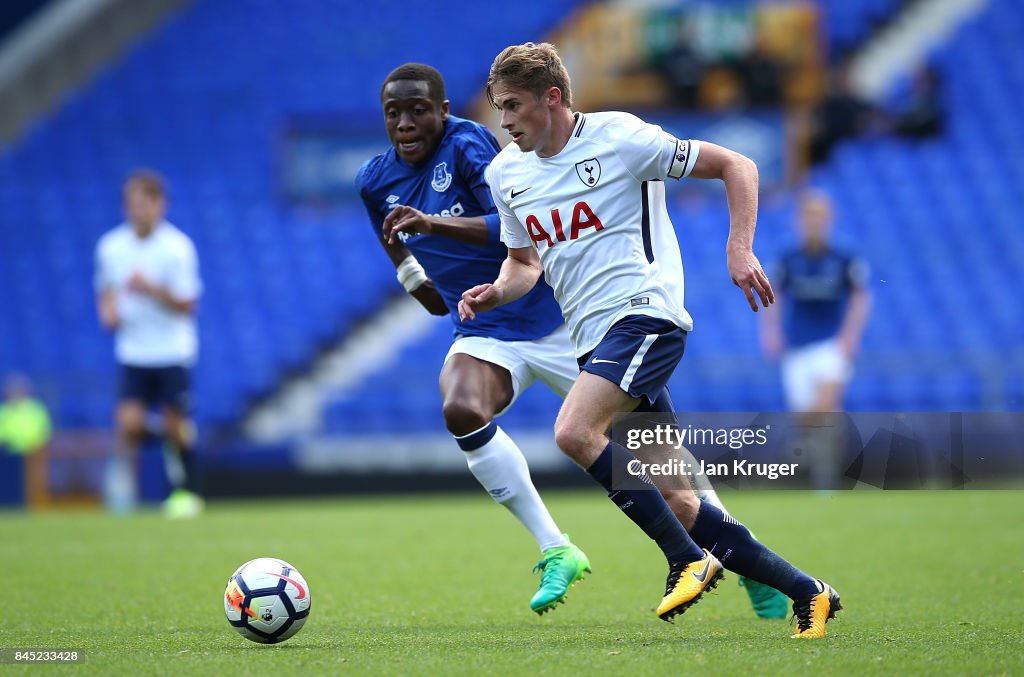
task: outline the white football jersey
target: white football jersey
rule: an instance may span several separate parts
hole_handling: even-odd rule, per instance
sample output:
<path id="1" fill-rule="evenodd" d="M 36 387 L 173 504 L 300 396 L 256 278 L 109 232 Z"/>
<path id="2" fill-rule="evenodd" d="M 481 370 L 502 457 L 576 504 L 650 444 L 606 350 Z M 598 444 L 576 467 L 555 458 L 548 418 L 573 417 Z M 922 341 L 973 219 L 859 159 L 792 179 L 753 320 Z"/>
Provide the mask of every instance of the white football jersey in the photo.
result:
<path id="1" fill-rule="evenodd" d="M 510 248 L 537 247 L 546 282 L 552 287 L 568 325 L 578 357 L 592 351 L 615 322 L 628 315 L 647 315 L 665 319 L 688 331 L 693 323 L 683 304 L 683 268 L 678 242 L 667 212 L 663 179 L 687 177 L 695 164 L 700 150 L 698 141 L 678 139 L 626 112 L 576 113 L 576 122 L 567 145 L 554 157 L 544 158 L 509 143 L 495 158 L 485 174 L 502 221 L 502 241 Z"/>
<path id="2" fill-rule="evenodd" d="M 116 336 L 116 356 L 120 364 L 141 367 L 190 366 L 198 354 L 195 315 L 175 312 L 153 297 L 128 289 L 128 280 L 137 271 L 150 281 L 166 288 L 179 300 L 196 300 L 202 291 L 194 245 L 188 236 L 168 222 L 161 222 L 145 239 L 140 239 L 130 225 L 123 224 L 105 234 L 99 241 L 96 250 L 96 268 L 95 285 L 97 293 L 113 291 L 121 321 Z"/>

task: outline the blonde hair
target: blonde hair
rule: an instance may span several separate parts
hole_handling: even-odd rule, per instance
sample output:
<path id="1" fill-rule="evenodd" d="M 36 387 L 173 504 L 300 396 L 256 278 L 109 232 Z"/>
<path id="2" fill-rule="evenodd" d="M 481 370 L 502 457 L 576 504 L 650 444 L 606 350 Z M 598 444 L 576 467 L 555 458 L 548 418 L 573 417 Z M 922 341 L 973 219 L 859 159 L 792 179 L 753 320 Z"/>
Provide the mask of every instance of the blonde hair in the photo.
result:
<path id="1" fill-rule="evenodd" d="M 550 87 L 556 87 L 561 91 L 562 105 L 567 108 L 572 108 L 572 97 L 570 77 L 554 46 L 546 42 L 537 44 L 528 42 L 523 44 L 510 46 L 497 55 L 491 66 L 486 86 L 487 99 L 494 105 L 493 89 L 499 81 L 510 87 L 531 92 L 540 99 Z"/>

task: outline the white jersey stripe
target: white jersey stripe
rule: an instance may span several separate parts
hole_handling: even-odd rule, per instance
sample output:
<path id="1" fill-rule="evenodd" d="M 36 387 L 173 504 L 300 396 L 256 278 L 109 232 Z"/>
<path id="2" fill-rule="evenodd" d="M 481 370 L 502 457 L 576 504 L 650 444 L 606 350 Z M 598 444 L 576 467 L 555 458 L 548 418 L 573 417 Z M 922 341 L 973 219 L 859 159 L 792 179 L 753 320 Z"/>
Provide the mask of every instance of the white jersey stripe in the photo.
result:
<path id="1" fill-rule="evenodd" d="M 642 344 L 633 357 L 619 385 L 622 390 L 628 393 L 636 373 L 641 365 L 644 358 L 649 349 L 658 338 L 658 334 L 646 335 Z"/>

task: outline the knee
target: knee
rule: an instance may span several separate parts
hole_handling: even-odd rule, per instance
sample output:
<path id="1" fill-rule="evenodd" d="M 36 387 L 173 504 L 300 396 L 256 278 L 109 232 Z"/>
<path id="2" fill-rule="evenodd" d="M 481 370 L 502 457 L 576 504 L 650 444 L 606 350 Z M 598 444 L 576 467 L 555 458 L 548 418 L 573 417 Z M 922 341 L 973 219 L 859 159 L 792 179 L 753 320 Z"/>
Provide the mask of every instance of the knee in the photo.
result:
<path id="1" fill-rule="evenodd" d="M 600 448 L 595 450 L 600 440 L 594 441 L 601 436 L 574 421 L 560 419 L 556 421 L 554 434 L 556 443 L 560 450 L 583 467 L 587 467 L 600 452 Z"/>
<path id="2" fill-rule="evenodd" d="M 489 423 L 494 413 L 487 411 L 479 402 L 469 398 L 459 397 L 452 397 L 444 402 L 442 410 L 446 426 L 451 433 L 456 436 L 464 436 L 482 428 Z"/>
<path id="3" fill-rule="evenodd" d="M 118 429 L 122 437 L 128 441 L 135 442 L 141 440 L 145 433 L 145 412 L 132 408 L 119 410 L 116 417 Z"/>
<path id="4" fill-rule="evenodd" d="M 186 448 L 192 445 L 195 434 L 193 425 L 189 419 L 183 415 L 177 412 L 168 412 L 164 418 L 164 425 L 167 437 L 171 443 L 180 448 Z"/>

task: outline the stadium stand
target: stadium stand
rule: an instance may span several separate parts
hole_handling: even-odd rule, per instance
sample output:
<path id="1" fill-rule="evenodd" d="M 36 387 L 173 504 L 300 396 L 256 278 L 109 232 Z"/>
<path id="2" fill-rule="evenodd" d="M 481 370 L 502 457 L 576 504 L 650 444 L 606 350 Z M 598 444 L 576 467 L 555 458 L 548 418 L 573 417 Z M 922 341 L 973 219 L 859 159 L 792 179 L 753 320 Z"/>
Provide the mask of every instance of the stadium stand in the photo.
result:
<path id="1" fill-rule="evenodd" d="M 93 243 L 118 218 L 120 178 L 138 164 L 157 167 L 171 180 L 171 219 L 196 239 L 207 289 L 201 308 L 201 362 L 197 377 L 201 420 L 220 423 L 237 421 L 250 406 L 400 291 L 389 264 L 370 237 L 360 204 L 323 212 L 282 210 L 275 180 L 277 134 L 288 114 L 334 110 L 376 121 L 378 84 L 393 64 L 426 59 L 446 73 L 451 100 L 469 102 L 486 73 L 488 59 L 466 60 L 465 54 L 492 54 L 510 41 L 540 37 L 580 2 L 552 0 L 527 13 L 508 13 L 497 27 L 487 4 L 468 4 L 457 14 L 438 17 L 435 3 L 407 2 L 400 22 L 373 3 L 233 3 L 199 0 L 171 18 L 0 155 L 0 231 L 5 263 L 0 272 L 0 371 L 19 369 L 34 377 L 61 426 L 106 426 L 114 389 L 112 347 L 94 319 L 91 273 Z M 855 242 L 872 262 L 877 306 L 849 398 L 850 409 L 972 410 L 1021 407 L 1024 393 L 1020 354 L 1006 355 L 1024 333 L 1020 311 L 1005 282 L 1024 262 L 1024 236 L 1019 228 L 1024 172 L 1017 117 L 1024 80 L 1015 52 L 1013 27 L 1024 25 L 1024 9 L 1013 0 L 992 0 L 988 10 L 933 56 L 946 83 L 949 125 L 942 139 L 915 143 L 883 138 L 845 142 L 812 179 L 834 192 L 838 201 L 840 238 Z M 684 187 L 673 200 L 688 274 L 687 303 L 698 324 L 673 385 L 677 407 L 690 410 L 769 410 L 783 408 L 776 370 L 760 359 L 756 323 L 725 276 L 722 248 L 727 220 L 722 204 Z M 327 433 L 386 431 L 398 417 L 408 430 L 441 430 L 436 374 L 450 337 L 450 327 L 442 326 L 373 380 L 373 387 L 331 402 L 324 417 Z M 857 42 L 900 4 L 894 0 L 853 3 L 825 1 L 830 44 Z M 792 203 L 787 197 L 764 196 L 759 232 L 762 260 L 770 261 L 790 238 Z M 512 428 L 549 426 L 558 400 L 540 386 L 521 400 L 504 422 Z M 284 43 L 280 35 L 304 35 L 302 44 Z M 436 37 L 459 35 L 456 48 Z"/>
<path id="2" fill-rule="evenodd" d="M 896 14 L 905 2 L 904 0 L 864 0 L 860 2 L 849 2 L 842 0 L 819 0 L 818 4 L 822 9 L 824 35 L 829 54 L 834 58 L 849 52 L 859 46 Z"/>

